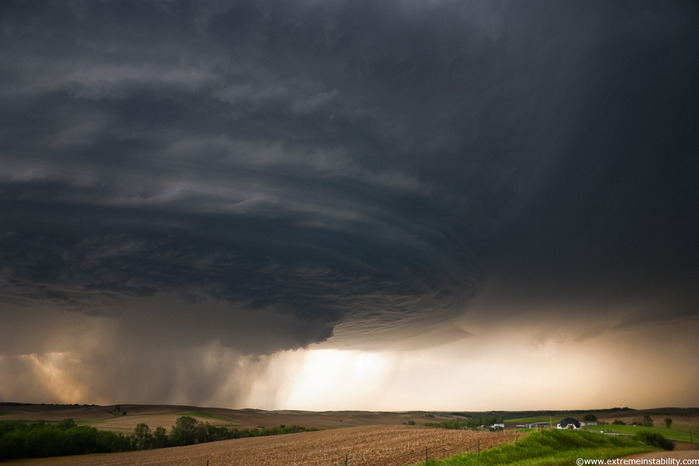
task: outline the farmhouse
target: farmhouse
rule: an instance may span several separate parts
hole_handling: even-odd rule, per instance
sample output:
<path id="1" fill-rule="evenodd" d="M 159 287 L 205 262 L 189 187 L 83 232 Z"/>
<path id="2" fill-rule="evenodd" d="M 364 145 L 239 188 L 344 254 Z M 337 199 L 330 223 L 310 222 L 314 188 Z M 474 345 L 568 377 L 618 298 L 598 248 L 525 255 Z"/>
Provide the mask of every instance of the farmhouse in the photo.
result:
<path id="1" fill-rule="evenodd" d="M 577 420 L 573 418 L 567 417 L 563 419 L 557 424 L 557 429 L 580 429 L 581 425 L 580 421 Z"/>

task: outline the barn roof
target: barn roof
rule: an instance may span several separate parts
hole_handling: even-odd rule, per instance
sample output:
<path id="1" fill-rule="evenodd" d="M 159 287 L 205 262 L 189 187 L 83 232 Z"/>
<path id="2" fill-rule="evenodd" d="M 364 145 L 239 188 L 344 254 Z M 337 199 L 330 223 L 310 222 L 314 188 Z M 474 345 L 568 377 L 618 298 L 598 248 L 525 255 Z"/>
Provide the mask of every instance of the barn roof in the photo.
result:
<path id="1" fill-rule="evenodd" d="M 562 426 L 566 426 L 570 424 L 573 424 L 577 426 L 580 426 L 580 421 L 570 417 L 567 417 L 563 419 L 558 423 Z"/>

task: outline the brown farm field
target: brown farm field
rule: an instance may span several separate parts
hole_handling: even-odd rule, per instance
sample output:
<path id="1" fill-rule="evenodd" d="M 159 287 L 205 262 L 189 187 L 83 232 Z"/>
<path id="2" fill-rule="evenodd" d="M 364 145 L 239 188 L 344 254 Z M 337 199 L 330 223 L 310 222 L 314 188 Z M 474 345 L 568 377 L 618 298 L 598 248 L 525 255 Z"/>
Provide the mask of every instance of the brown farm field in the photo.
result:
<path id="1" fill-rule="evenodd" d="M 271 465 L 305 465 L 309 466 L 344 465 L 346 459 L 348 465 L 366 465 L 403 466 L 424 461 L 426 452 L 430 459 L 446 458 L 457 453 L 489 448 L 504 442 L 514 441 L 516 432 L 489 432 L 462 430 L 450 430 L 413 426 L 393 425 L 338 428 L 321 431 L 265 437 L 248 438 L 147 451 L 22 460 L 7 464 L 44 465 L 74 465 L 78 466 L 99 465 L 173 465 L 177 466 L 226 465 L 252 466 Z"/>

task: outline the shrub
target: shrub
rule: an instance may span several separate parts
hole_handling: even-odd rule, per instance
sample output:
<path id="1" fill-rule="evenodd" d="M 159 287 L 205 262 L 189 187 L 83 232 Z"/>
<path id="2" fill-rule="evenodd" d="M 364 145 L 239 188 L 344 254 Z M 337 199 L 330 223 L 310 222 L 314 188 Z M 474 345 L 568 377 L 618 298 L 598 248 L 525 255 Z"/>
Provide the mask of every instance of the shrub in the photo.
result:
<path id="1" fill-rule="evenodd" d="M 666 438 L 662 435 L 657 433 L 646 431 L 642 431 L 637 433 L 633 438 L 637 440 L 646 444 L 666 450 L 670 450 L 674 449 L 674 443 Z"/>
<path id="2" fill-rule="evenodd" d="M 58 429 L 63 430 L 67 430 L 69 429 L 77 426 L 76 422 L 71 418 L 67 418 L 62 420 L 58 422 L 57 427 Z"/>

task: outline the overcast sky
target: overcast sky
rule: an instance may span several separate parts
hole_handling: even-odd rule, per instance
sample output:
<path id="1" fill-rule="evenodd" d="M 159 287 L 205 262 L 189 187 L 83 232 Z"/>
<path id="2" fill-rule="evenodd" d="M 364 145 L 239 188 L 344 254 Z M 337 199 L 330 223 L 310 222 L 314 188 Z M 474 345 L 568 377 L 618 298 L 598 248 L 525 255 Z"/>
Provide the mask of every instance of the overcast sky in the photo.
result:
<path id="1" fill-rule="evenodd" d="M 92 403 L 174 403 L 274 409 L 547 409 L 699 405 L 699 85 L 699 7 L 692 1 L 236 1 L 84 1 L 0 2 L 0 401 Z"/>

